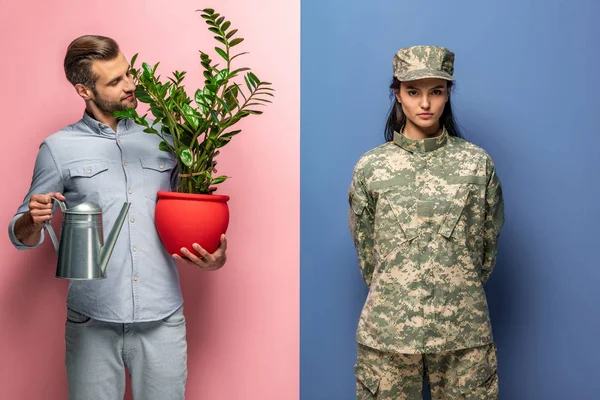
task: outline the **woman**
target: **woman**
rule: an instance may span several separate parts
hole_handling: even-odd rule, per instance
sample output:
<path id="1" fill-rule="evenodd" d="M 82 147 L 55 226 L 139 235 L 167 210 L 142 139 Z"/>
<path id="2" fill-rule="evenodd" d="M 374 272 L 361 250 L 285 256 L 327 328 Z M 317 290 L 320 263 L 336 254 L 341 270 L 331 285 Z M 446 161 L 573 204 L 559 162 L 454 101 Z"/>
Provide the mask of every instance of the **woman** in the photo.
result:
<path id="1" fill-rule="evenodd" d="M 498 399 L 497 361 L 483 285 L 489 277 L 495 264 L 499 232 L 503 222 L 502 190 L 491 159 L 484 150 L 460 138 L 452 113 L 450 94 L 453 82 L 454 54 L 446 48 L 430 46 L 415 46 L 399 50 L 393 60 L 394 76 L 392 86 L 394 101 L 386 128 L 386 143 L 364 154 L 356 165 L 349 193 L 350 205 L 349 222 L 363 277 L 370 290 L 362 311 L 357 332 L 358 360 L 355 369 L 358 399 L 421 399 L 424 376 L 428 379 L 432 399 Z"/>

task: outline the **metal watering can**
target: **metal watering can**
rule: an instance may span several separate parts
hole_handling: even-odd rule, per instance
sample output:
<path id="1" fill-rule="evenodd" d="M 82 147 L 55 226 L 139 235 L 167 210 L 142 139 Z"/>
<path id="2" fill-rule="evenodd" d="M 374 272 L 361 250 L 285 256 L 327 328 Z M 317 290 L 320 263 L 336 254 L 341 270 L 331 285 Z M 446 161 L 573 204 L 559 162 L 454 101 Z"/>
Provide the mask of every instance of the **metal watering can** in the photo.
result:
<path id="1" fill-rule="evenodd" d="M 106 278 L 106 267 L 130 207 L 131 203 L 124 204 L 108 236 L 105 244 L 103 244 L 102 215 L 102 210 L 98 204 L 91 202 L 85 202 L 67 210 L 65 203 L 52 197 L 59 205 L 64 215 L 61 233 L 60 243 L 49 222 L 44 225 L 49 235 L 57 252 L 58 258 L 56 277 L 61 279 L 78 280 L 93 280 Z"/>

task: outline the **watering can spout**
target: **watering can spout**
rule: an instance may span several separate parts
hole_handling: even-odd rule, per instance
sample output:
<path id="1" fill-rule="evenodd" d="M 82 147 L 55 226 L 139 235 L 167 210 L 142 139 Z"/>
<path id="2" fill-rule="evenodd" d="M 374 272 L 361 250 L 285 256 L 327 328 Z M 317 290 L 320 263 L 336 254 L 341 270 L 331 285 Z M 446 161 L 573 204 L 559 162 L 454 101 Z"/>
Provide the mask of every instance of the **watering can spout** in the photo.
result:
<path id="1" fill-rule="evenodd" d="M 118 236 L 126 219 L 131 203 L 124 203 L 118 216 L 107 238 L 106 243 L 102 247 L 100 251 L 99 260 L 99 265 L 103 275 L 105 274 L 106 268 L 111 255 L 114 249 L 116 242 Z"/>

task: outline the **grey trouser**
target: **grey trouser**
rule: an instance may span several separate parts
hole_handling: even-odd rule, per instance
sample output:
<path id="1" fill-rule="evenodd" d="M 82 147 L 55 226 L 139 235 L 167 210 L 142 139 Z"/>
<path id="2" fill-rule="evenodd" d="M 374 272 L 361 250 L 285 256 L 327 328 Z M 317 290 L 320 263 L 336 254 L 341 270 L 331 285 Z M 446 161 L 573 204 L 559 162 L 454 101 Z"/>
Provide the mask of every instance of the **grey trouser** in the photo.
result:
<path id="1" fill-rule="evenodd" d="M 183 400 L 187 375 L 187 354 L 186 327 L 182 307 L 165 319 L 153 322 L 133 323 L 111 323 L 96 320 L 68 309 L 65 335 L 66 343 L 66 365 L 69 396 L 69 400 L 122 400 L 125 392 L 125 366 L 129 370 L 134 400 Z"/>

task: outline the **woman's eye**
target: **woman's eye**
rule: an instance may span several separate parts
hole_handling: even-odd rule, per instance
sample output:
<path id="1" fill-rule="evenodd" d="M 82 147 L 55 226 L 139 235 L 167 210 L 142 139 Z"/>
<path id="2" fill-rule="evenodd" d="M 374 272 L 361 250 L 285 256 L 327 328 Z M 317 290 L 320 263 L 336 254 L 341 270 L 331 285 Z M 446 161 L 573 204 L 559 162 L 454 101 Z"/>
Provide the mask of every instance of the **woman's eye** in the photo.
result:
<path id="1" fill-rule="evenodd" d="M 436 90 L 432 91 L 432 94 L 436 96 L 441 95 L 442 93 L 442 91 L 438 89 L 439 90 Z"/>
<path id="2" fill-rule="evenodd" d="M 409 90 L 408 92 L 409 96 L 416 96 L 418 94 L 417 91 L 413 90 Z"/>

